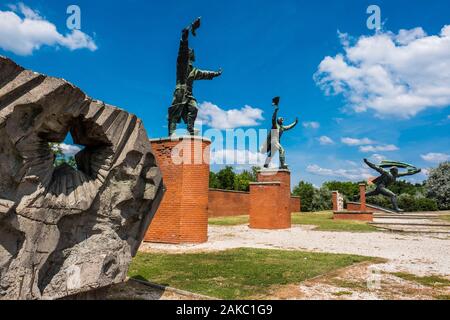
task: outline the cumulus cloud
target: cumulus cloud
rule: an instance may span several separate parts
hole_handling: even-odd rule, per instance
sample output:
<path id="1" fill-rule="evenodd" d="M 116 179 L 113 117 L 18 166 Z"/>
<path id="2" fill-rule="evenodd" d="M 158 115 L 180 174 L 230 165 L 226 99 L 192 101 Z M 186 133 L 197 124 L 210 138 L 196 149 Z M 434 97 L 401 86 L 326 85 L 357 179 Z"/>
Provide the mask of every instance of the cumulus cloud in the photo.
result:
<path id="1" fill-rule="evenodd" d="M 366 138 L 358 139 L 356 138 L 345 137 L 341 139 L 341 142 L 347 145 L 352 146 L 356 146 L 365 145 L 374 144 L 375 142 L 368 138 Z"/>
<path id="2" fill-rule="evenodd" d="M 371 175 L 369 170 L 365 168 L 340 169 L 335 169 L 323 168 L 315 164 L 307 166 L 307 172 L 315 175 L 328 177 L 341 178 L 353 181 L 359 181 L 369 179 Z"/>
<path id="3" fill-rule="evenodd" d="M 55 25 L 41 16 L 39 12 L 28 7 L 22 3 L 9 6 L 10 11 L 0 11 L 0 46 L 3 50 L 12 52 L 18 55 L 31 55 L 35 50 L 39 50 L 43 46 L 59 46 L 68 48 L 69 50 L 86 49 L 93 51 L 97 50 L 97 46 L 94 40 L 88 35 L 78 30 L 74 30 L 65 35 L 58 32 Z"/>
<path id="4" fill-rule="evenodd" d="M 439 163 L 443 162 L 448 161 L 450 160 L 450 156 L 449 154 L 439 153 L 427 153 L 429 154 L 421 155 L 421 157 L 422 159 L 428 162 L 435 163 Z"/>
<path id="5" fill-rule="evenodd" d="M 215 150 L 211 151 L 211 164 L 224 165 L 222 164 L 229 165 L 241 165 L 262 166 L 265 161 L 265 155 L 257 152 L 253 152 L 248 150 L 226 149 L 222 149 L 220 150 Z"/>
<path id="6" fill-rule="evenodd" d="M 376 160 L 374 161 L 380 162 L 387 159 L 386 158 L 384 155 L 377 154 L 373 154 L 371 157 L 371 159 Z"/>
<path id="7" fill-rule="evenodd" d="M 379 116 L 398 116 L 404 118 L 409 118 L 428 108 L 443 108 L 450 105 L 450 25 L 446 25 L 438 35 L 427 35 L 421 27 L 410 30 L 400 30 L 397 34 L 390 32 L 379 32 L 371 36 L 362 36 L 351 44 L 347 36 L 343 42 L 344 52 L 333 57 L 327 56 L 322 60 L 314 77 L 317 84 L 324 90 L 327 95 L 344 95 L 350 107 L 357 112 L 372 110 Z"/>
<path id="8" fill-rule="evenodd" d="M 70 145 L 62 143 L 58 145 L 59 146 L 64 155 L 68 157 L 73 156 L 74 156 L 79 152 L 81 151 L 81 148 L 77 146 L 73 145 Z"/>
<path id="9" fill-rule="evenodd" d="M 263 110 L 246 105 L 243 108 L 239 109 L 224 110 L 217 106 L 209 102 L 202 102 L 199 106 L 198 120 L 215 129 L 223 130 L 226 129 L 232 129 L 240 127 L 245 127 L 258 126 L 260 121 L 265 119 L 262 117 Z"/>
<path id="10" fill-rule="evenodd" d="M 316 129 L 320 128 L 320 123 L 313 121 L 309 122 L 304 122 L 302 123 L 303 127 L 312 129 Z"/>
<path id="11" fill-rule="evenodd" d="M 334 144 L 334 142 L 330 137 L 326 136 L 320 136 L 322 137 L 318 138 L 320 144 L 323 145 L 330 145 Z"/>
<path id="12" fill-rule="evenodd" d="M 360 151 L 365 153 L 372 152 L 385 152 L 396 151 L 400 149 L 396 146 L 392 144 L 388 144 L 390 145 L 382 145 L 374 146 L 370 145 L 366 146 L 361 146 L 359 149 Z"/>

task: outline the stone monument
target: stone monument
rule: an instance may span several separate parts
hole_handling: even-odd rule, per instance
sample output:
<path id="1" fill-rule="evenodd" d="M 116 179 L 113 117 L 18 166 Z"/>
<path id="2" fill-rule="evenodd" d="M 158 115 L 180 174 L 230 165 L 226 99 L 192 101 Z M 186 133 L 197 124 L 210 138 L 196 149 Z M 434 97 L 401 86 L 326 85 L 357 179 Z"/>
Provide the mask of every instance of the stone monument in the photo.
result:
<path id="1" fill-rule="evenodd" d="M 135 255 L 163 195 L 162 178 L 141 120 L 125 111 L 88 97 L 81 90 L 64 80 L 50 77 L 26 70 L 7 58 L 0 57 L 0 291 L 0 299 L 57 299 L 122 282 L 126 277 L 131 258 Z M 70 131 L 75 143 L 85 148 L 76 155 L 76 168 L 66 165 L 54 167 L 54 155 L 48 143 L 62 143 Z"/>

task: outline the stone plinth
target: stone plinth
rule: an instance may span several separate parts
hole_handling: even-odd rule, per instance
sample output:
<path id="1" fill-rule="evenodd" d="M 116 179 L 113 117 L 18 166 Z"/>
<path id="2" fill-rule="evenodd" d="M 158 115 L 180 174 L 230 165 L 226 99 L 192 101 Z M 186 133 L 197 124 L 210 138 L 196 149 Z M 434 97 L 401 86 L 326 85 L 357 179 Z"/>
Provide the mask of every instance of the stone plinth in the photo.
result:
<path id="1" fill-rule="evenodd" d="M 333 219 L 336 220 L 347 220 L 364 221 L 373 222 L 373 212 L 365 211 L 343 211 L 341 212 L 334 212 Z"/>
<path id="2" fill-rule="evenodd" d="M 145 241 L 150 242 L 171 243 L 175 244 L 182 243 L 202 243 L 207 241 L 208 215 L 207 209 L 208 205 L 209 177 L 210 166 L 209 161 L 209 152 L 211 141 L 200 137 L 189 137 L 180 137 L 151 140 L 152 147 L 163 176 L 166 192 L 163 200 L 145 236 Z"/>
<path id="3" fill-rule="evenodd" d="M 259 229 L 287 229 L 291 227 L 291 216 L 290 203 L 291 199 L 290 192 L 290 170 L 263 170 L 258 172 L 257 178 L 258 182 L 250 184 L 250 207 L 249 211 L 250 217 L 250 228 Z"/>

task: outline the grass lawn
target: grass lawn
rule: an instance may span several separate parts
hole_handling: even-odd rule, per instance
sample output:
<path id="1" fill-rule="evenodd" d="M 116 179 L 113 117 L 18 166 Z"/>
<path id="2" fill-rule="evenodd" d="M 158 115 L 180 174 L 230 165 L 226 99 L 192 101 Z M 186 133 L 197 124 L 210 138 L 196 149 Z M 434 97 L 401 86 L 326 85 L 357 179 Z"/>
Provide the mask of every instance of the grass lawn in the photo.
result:
<path id="1" fill-rule="evenodd" d="M 378 262 L 378 259 L 353 255 L 318 253 L 310 253 L 298 251 L 271 250 L 259 249 L 246 249 L 242 248 L 218 252 L 206 253 L 179 254 L 139 253 L 133 261 L 129 271 L 129 276 L 138 279 L 145 280 L 221 299 L 248 299 L 252 297 L 270 295 L 270 290 L 275 286 L 293 284 L 357 263 L 365 261 L 371 261 Z"/>
<path id="2" fill-rule="evenodd" d="M 223 217 L 209 218 L 208 221 L 209 225 L 226 226 L 233 226 L 238 225 L 249 224 L 249 216 L 247 215 L 243 215 L 243 216 Z"/>
<path id="3" fill-rule="evenodd" d="M 393 273 L 393 276 L 394 275 L 405 280 L 415 282 L 420 284 L 420 285 L 432 287 L 450 287 L 450 280 L 437 276 L 426 276 L 422 277 L 407 273 L 401 272 L 397 272 L 399 273 Z"/>
<path id="4" fill-rule="evenodd" d="M 377 231 L 378 229 L 370 225 L 365 222 L 358 221 L 340 220 L 333 220 L 333 213 L 330 211 L 323 211 L 325 212 L 307 213 L 299 213 L 293 214 L 292 219 L 292 224 L 305 225 L 314 225 L 318 227 L 314 230 L 325 231 L 343 231 L 364 232 L 368 232 Z"/>
<path id="5" fill-rule="evenodd" d="M 295 225 L 313 225 L 317 226 L 316 230 L 325 231 L 342 231 L 365 232 L 377 231 L 378 229 L 364 222 L 356 221 L 333 220 L 333 213 L 330 211 L 322 211 L 324 212 L 308 213 L 296 213 L 292 215 L 292 223 Z M 249 216 L 236 216 L 234 217 L 229 217 L 209 218 L 209 225 L 228 226 L 240 225 L 249 223 Z"/>

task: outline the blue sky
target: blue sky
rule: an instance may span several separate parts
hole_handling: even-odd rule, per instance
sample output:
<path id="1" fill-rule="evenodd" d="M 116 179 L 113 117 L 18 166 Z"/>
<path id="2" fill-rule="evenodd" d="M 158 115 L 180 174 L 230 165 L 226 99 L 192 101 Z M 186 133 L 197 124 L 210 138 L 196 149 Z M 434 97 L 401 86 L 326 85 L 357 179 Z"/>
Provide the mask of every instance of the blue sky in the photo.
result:
<path id="1" fill-rule="evenodd" d="M 26 0 L 24 4 L 40 17 L 28 12 L 28 19 L 39 19 L 55 25 L 58 31 L 53 40 L 39 39 L 39 35 L 29 36 L 23 43 L 35 45 L 28 53 L 20 52 L 17 44 L 8 41 L 25 36 L 11 31 L 0 31 L 0 54 L 8 56 L 23 66 L 45 74 L 64 78 L 83 89 L 88 95 L 125 109 L 142 118 L 150 137 L 165 137 L 167 108 L 171 102 L 175 81 L 175 64 L 180 30 L 197 16 L 202 16 L 202 27 L 190 44 L 196 49 L 197 67 L 214 70 L 224 68 L 223 76 L 214 80 L 196 83 L 195 93 L 199 103 L 209 102 L 210 112 L 204 116 L 210 125 L 225 123 L 231 127 L 269 128 L 272 109 L 271 98 L 277 95 L 282 97 L 280 113 L 290 122 L 299 116 L 300 126 L 282 137 L 295 184 L 302 179 L 318 185 L 327 180 L 359 180 L 372 173 L 362 166 L 362 158 L 400 160 L 425 168 L 436 166 L 438 161 L 450 158 L 449 128 L 450 124 L 450 50 L 446 51 L 450 37 L 449 19 L 450 5 L 449 1 L 382 1 L 372 2 L 359 0 L 335 1 L 254 1 L 250 0 L 182 1 L 66 1 L 62 0 L 42 1 Z M 85 42 L 68 37 L 71 32 L 66 26 L 66 8 L 74 3 L 81 8 L 81 29 Z M 377 34 L 366 27 L 366 8 L 375 3 L 381 8 L 382 30 Z M 25 20 L 24 7 L 13 1 L 0 4 L 0 12 L 13 12 Z M 414 179 L 423 180 L 426 175 L 417 175 Z M 343 65 L 339 63 L 339 53 L 343 58 Z M 433 48 L 430 55 L 424 47 Z"/>

